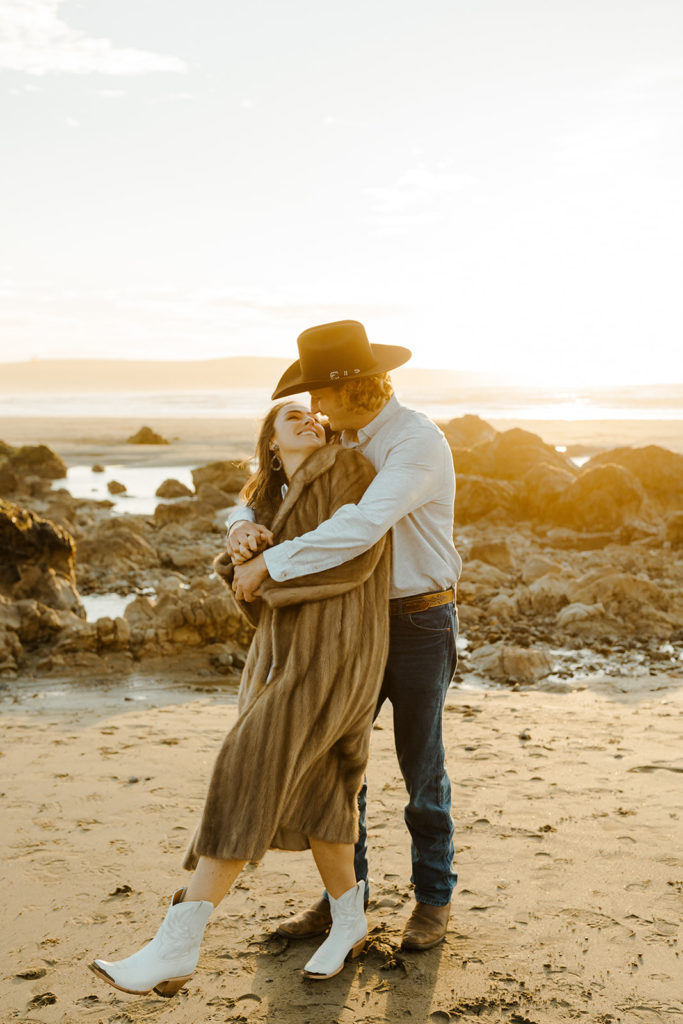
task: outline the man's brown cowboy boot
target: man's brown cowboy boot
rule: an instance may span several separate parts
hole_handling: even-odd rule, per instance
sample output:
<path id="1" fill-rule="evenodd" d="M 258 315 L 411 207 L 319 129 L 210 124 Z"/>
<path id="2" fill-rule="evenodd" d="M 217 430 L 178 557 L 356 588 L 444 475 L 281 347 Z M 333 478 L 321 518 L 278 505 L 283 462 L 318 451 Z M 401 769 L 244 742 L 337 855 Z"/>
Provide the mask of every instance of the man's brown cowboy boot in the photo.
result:
<path id="1" fill-rule="evenodd" d="M 443 906 L 435 906 L 418 902 L 417 901 L 403 931 L 401 948 L 411 950 L 427 950 L 441 942 L 446 936 L 450 912 L 450 904 Z"/>
<path id="2" fill-rule="evenodd" d="M 311 908 L 301 912 L 279 925 L 276 933 L 291 939 L 305 939 L 325 934 L 331 926 L 332 921 L 329 901 L 323 897 Z"/>
<path id="3" fill-rule="evenodd" d="M 298 914 L 282 923 L 276 930 L 277 933 L 291 939 L 306 939 L 324 934 L 330 929 L 332 922 L 329 900 L 323 896 L 313 907 Z M 367 910 L 368 904 L 367 897 L 364 901 L 364 909 Z"/>

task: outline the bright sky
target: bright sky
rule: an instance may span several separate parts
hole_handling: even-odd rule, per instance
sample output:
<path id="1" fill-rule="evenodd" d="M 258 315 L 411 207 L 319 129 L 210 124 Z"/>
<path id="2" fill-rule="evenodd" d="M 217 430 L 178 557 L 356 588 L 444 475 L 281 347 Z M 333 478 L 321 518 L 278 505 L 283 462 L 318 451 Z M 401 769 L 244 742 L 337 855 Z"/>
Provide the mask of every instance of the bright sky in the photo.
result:
<path id="1" fill-rule="evenodd" d="M 311 324 L 346 317 L 362 318 L 373 341 L 409 345 L 416 365 L 502 371 L 528 382 L 683 381 L 683 4 L 676 0 L 318 0 L 0 0 L 0 178 L 4 203 L 0 227 L 0 359 L 83 357 L 199 358 L 232 354 L 296 356 L 295 335 Z"/>

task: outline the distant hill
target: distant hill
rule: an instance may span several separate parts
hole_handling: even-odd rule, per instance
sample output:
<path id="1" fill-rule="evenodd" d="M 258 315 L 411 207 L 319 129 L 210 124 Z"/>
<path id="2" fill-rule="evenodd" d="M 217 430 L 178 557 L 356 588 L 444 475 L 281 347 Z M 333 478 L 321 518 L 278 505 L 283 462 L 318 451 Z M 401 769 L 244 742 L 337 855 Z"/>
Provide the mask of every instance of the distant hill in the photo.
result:
<path id="1" fill-rule="evenodd" d="M 275 384 L 292 360 L 284 358 L 250 357 L 232 357 L 228 358 L 194 361 L 75 360 L 38 360 L 0 364 L 0 393 L 53 392 L 210 391 L 237 388 L 269 388 Z M 393 371 L 392 378 L 397 388 L 414 392 L 439 393 L 465 387 L 475 387 L 503 383 L 492 374 L 461 373 L 453 370 L 404 367 Z"/>

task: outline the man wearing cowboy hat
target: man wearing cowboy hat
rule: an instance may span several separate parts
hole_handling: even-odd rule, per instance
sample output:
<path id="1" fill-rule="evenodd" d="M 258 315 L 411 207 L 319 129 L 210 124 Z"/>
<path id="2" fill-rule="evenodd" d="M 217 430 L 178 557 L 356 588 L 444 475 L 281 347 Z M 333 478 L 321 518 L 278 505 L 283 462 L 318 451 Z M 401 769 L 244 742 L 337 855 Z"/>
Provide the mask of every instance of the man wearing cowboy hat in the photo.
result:
<path id="1" fill-rule="evenodd" d="M 251 601 L 268 574 L 278 582 L 331 568 L 358 556 L 391 529 L 393 549 L 390 648 L 377 710 L 387 698 L 393 705 L 396 752 L 409 796 L 404 817 L 411 835 L 412 871 L 416 904 L 403 933 L 403 948 L 427 950 L 446 935 L 452 892 L 458 877 L 453 871 L 453 827 L 450 811 L 450 782 L 446 771 L 442 732 L 442 713 L 446 692 L 455 669 L 457 621 L 453 599 L 462 564 L 452 540 L 455 483 L 451 453 L 443 434 L 428 417 L 398 404 L 386 373 L 411 358 L 409 349 L 369 344 L 363 324 L 349 320 L 309 328 L 298 337 L 299 359 L 286 370 L 273 394 L 273 400 L 309 390 L 312 410 L 325 415 L 345 446 L 358 446 L 378 472 L 359 504 L 343 506 L 312 533 L 275 545 L 235 568 L 234 585 L 237 595 Z M 272 539 L 264 528 L 254 523 L 251 511 L 241 507 L 230 516 L 228 549 L 231 554 L 252 555 Z M 277 931 L 293 939 L 325 933 L 331 922 L 328 899 L 321 899 L 314 907 L 283 923 Z M 360 821 L 355 860 L 356 878 L 368 880 L 365 815 L 366 787 L 359 796 Z"/>

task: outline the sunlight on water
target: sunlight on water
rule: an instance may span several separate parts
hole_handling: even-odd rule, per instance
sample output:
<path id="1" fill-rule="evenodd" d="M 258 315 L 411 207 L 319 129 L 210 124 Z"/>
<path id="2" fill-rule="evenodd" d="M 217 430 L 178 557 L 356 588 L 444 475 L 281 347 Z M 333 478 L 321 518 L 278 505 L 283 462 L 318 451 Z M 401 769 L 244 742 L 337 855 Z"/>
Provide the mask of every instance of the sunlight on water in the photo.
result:
<path id="1" fill-rule="evenodd" d="M 440 422 L 466 414 L 475 414 L 487 419 L 585 420 L 590 419 L 683 419 L 683 385 L 663 386 L 583 389 L 556 389 L 505 387 L 464 387 L 455 392 L 399 390 L 399 399 Z M 151 419 L 168 418 L 221 419 L 260 418 L 271 405 L 270 388 L 221 390 L 209 392 L 97 393 L 52 394 L 46 393 L 0 394 L 0 416 L 36 417 L 135 418 L 145 422 Z"/>
<path id="2" fill-rule="evenodd" d="M 192 489 L 193 485 L 191 471 L 187 466 L 150 466 L 138 467 L 113 464 L 105 466 L 105 473 L 93 473 L 90 466 L 73 466 L 68 469 L 65 485 L 73 497 L 100 500 L 106 499 L 114 502 L 114 513 L 152 514 L 157 504 L 162 503 L 163 499 L 155 497 L 155 492 L 162 482 L 168 479 L 175 479 Z M 116 481 L 124 485 L 127 489 L 125 494 L 111 495 L 106 488 L 109 481 Z"/>
<path id="3" fill-rule="evenodd" d="M 94 623 L 97 619 L 107 617 L 112 619 L 123 616 L 124 610 L 135 598 L 136 594 L 123 595 L 112 593 L 100 594 L 81 595 L 81 600 L 86 612 L 87 620 Z"/>

